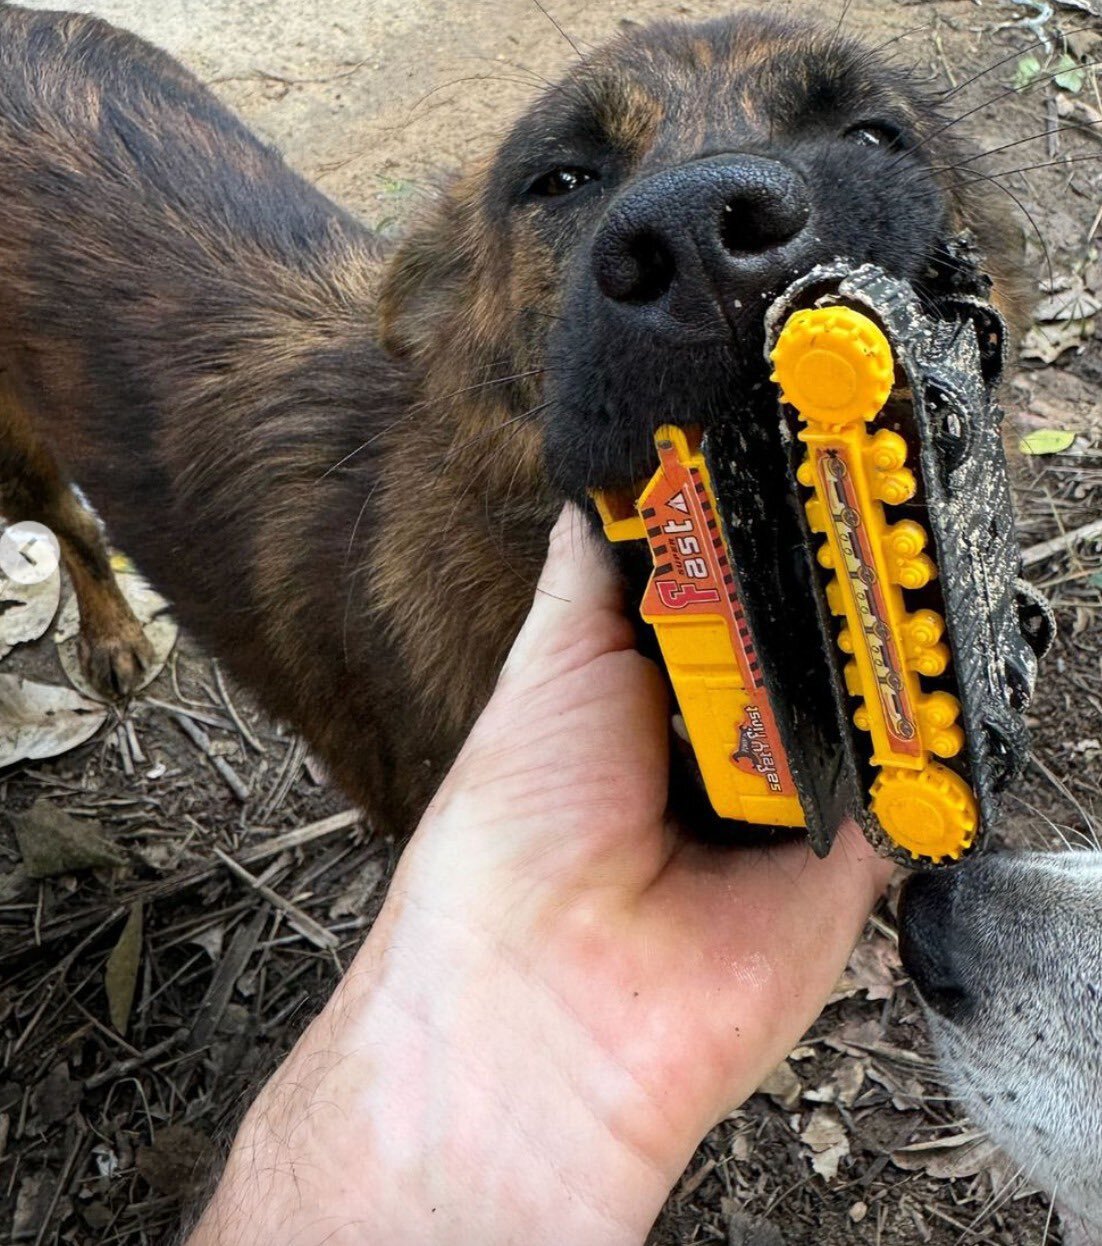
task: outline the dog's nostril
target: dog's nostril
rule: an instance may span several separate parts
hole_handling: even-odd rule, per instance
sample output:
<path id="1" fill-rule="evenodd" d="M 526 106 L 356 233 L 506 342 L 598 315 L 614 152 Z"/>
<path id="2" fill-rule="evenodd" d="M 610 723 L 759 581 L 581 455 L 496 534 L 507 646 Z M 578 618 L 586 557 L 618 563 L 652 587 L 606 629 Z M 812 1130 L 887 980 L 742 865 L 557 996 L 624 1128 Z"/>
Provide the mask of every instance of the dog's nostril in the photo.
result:
<path id="1" fill-rule="evenodd" d="M 610 254 L 606 255 L 597 270 L 598 284 L 607 297 L 619 302 L 642 304 L 654 302 L 669 290 L 674 280 L 676 268 L 674 259 L 667 244 L 655 233 L 641 232 L 625 241 Z"/>
<path id="2" fill-rule="evenodd" d="M 763 252 L 780 246 L 799 234 L 807 222 L 809 214 L 808 204 L 802 195 L 780 196 L 766 192 L 740 195 L 724 203 L 719 228 L 722 245 L 730 254 L 741 254 Z"/>

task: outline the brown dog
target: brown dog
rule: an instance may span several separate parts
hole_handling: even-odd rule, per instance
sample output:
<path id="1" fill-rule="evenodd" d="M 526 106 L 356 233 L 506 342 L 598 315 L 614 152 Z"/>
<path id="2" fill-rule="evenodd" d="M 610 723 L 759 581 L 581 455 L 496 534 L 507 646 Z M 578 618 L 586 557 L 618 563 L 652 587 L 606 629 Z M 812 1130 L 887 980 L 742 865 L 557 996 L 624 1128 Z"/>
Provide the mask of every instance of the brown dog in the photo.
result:
<path id="1" fill-rule="evenodd" d="M 112 580 L 97 528 L 67 487 L 72 478 L 88 493 L 114 539 L 173 602 L 182 622 L 277 714 L 301 729 L 351 795 L 388 828 L 407 829 L 486 695 L 531 597 L 549 526 L 563 498 L 638 475 L 657 422 L 731 418 L 738 392 L 762 384 L 762 308 L 795 275 L 836 254 L 874 262 L 929 289 L 952 282 L 946 241 L 966 226 L 976 233 L 1005 311 L 1023 305 L 1011 232 L 961 154 L 934 102 L 878 56 L 833 33 L 762 15 L 634 31 L 586 60 L 538 101 L 491 158 L 455 180 L 394 254 L 293 173 L 170 57 L 96 19 L 2 7 L 0 20 L 0 510 L 10 519 L 39 519 L 57 532 L 80 601 L 85 661 L 102 686 L 124 695 L 146 662 L 145 642 Z"/>

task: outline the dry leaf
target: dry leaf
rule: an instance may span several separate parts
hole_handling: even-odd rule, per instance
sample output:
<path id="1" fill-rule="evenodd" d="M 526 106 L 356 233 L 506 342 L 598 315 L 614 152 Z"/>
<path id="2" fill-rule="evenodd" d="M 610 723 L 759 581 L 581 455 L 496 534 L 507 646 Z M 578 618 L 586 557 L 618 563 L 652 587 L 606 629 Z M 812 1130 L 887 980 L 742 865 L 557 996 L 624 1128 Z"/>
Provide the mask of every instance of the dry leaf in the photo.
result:
<path id="1" fill-rule="evenodd" d="M 61 811 L 44 798 L 39 798 L 28 812 L 9 814 L 26 872 L 31 878 L 40 879 L 90 868 L 112 867 L 125 863 L 125 858 L 104 835 L 100 824 L 92 820 L 79 820 Z"/>
<path id="2" fill-rule="evenodd" d="M 88 740 L 105 721 L 106 711 L 101 704 L 86 699 L 71 689 L 29 681 L 20 676 L 0 674 L 0 769 L 25 760 L 43 759 L 64 753 Z"/>
<path id="3" fill-rule="evenodd" d="M 22 1178 L 16 1196 L 11 1229 L 13 1241 L 32 1241 L 46 1221 L 53 1204 L 57 1178 L 47 1169 Z"/>
<path id="4" fill-rule="evenodd" d="M 368 860 L 350 884 L 331 904 L 328 913 L 329 920 L 333 921 L 345 917 L 361 917 L 366 915 L 369 903 L 384 880 L 386 869 L 383 857 L 379 855 Z"/>
<path id="5" fill-rule="evenodd" d="M 845 998 L 864 990 L 869 1000 L 883 1000 L 891 997 L 902 971 L 897 948 L 890 940 L 882 938 L 870 938 L 861 941 L 854 949 L 846 969 L 835 988 L 833 999 Z"/>
<path id="6" fill-rule="evenodd" d="M 170 614 L 168 603 L 135 573 L 116 574 L 119 587 L 141 624 L 154 652 L 154 660 L 147 670 L 139 688 L 147 686 L 162 670 L 178 638 L 178 626 Z M 102 695 L 88 681 L 80 665 L 78 654 L 79 615 L 74 597 L 63 607 L 54 636 L 63 669 L 74 687 L 95 700 L 102 700 Z"/>
<path id="7" fill-rule="evenodd" d="M 143 915 L 141 903 L 135 903 L 131 908 L 122 932 L 107 961 L 105 972 L 105 985 L 111 1023 L 118 1033 L 125 1035 L 135 994 L 142 947 Z"/>
<path id="8" fill-rule="evenodd" d="M 1082 279 L 1078 278 L 1066 288 L 1047 295 L 1038 303 L 1033 312 L 1033 321 L 1045 323 L 1089 319 L 1102 309 L 1102 302 L 1092 293 L 1087 290 Z"/>
<path id="9" fill-rule="evenodd" d="M 727 1220 L 728 1246 L 784 1246 L 784 1239 L 778 1229 L 766 1220 L 752 1216 L 742 1210 L 733 1199 L 724 1198 L 721 1202 L 721 1211 Z"/>
<path id="10" fill-rule="evenodd" d="M 839 1114 L 829 1108 L 818 1108 L 812 1113 L 807 1125 L 800 1134 L 800 1139 L 812 1152 L 811 1160 L 814 1171 L 828 1181 L 836 1177 L 841 1159 L 850 1154 L 849 1140 Z"/>
<path id="11" fill-rule="evenodd" d="M 61 574 L 56 569 L 45 581 L 28 584 L 20 584 L 0 575 L 0 658 L 6 656 L 16 645 L 36 640 L 46 632 L 57 611 L 60 598 Z"/>
<path id="12" fill-rule="evenodd" d="M 804 1092 L 803 1098 L 809 1102 L 822 1103 L 839 1103 L 847 1107 L 852 1106 L 864 1085 L 868 1060 L 850 1057 L 839 1062 L 830 1079 L 818 1088 Z"/>
<path id="13" fill-rule="evenodd" d="M 152 1145 L 138 1149 L 136 1157 L 136 1169 L 157 1193 L 175 1198 L 191 1198 L 202 1192 L 211 1165 L 215 1156 L 214 1147 L 205 1134 L 186 1124 L 175 1124 L 159 1130 Z"/>
<path id="14" fill-rule="evenodd" d="M 32 1109 L 40 1125 L 53 1125 L 70 1118 L 80 1102 L 83 1094 L 83 1082 L 71 1080 L 68 1064 L 62 1061 L 51 1069 L 44 1079 L 37 1085 L 32 1097 Z"/>
<path id="15" fill-rule="evenodd" d="M 970 1177 L 994 1168 L 1000 1169 L 1006 1164 L 1003 1154 L 983 1132 L 971 1131 L 949 1137 L 912 1144 L 891 1152 L 892 1163 L 905 1171 L 920 1171 L 939 1180 Z"/>
<path id="16" fill-rule="evenodd" d="M 223 953 L 225 934 L 225 922 L 218 922 L 189 937 L 188 942 L 197 945 L 204 950 L 214 963 L 219 962 Z"/>
<path id="17" fill-rule="evenodd" d="M 1036 325 L 1028 331 L 1022 341 L 1021 354 L 1024 359 L 1035 360 L 1045 364 L 1052 363 L 1067 351 L 1080 347 L 1093 335 L 1095 324 L 1093 319 L 1083 320 L 1071 320 L 1043 326 Z"/>
<path id="18" fill-rule="evenodd" d="M 783 1107 L 790 1110 L 799 1103 L 803 1090 L 802 1083 L 787 1060 L 776 1067 L 757 1088 L 757 1093 L 769 1095 Z"/>
<path id="19" fill-rule="evenodd" d="M 916 1078 L 899 1073 L 882 1065 L 870 1062 L 866 1071 L 867 1078 L 888 1090 L 891 1095 L 891 1101 L 896 1110 L 904 1112 L 913 1110 L 925 1100 L 927 1095 L 926 1087 Z"/>

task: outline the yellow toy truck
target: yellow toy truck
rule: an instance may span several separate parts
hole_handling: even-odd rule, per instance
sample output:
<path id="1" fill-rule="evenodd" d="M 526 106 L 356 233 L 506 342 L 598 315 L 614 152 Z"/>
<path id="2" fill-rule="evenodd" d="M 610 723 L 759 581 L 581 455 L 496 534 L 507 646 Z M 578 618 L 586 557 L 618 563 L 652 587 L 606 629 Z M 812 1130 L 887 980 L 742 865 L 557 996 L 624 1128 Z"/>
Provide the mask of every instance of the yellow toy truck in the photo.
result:
<path id="1" fill-rule="evenodd" d="M 654 566 L 639 609 L 655 634 L 704 788 L 719 817 L 756 825 L 806 827 L 815 850 L 826 852 L 843 817 L 854 816 L 872 838 L 909 865 L 954 861 L 972 847 L 1028 753 L 1023 713 L 1052 630 L 1048 607 L 1022 582 L 994 390 L 1002 368 L 1002 332 L 997 313 L 972 292 L 926 307 L 908 286 L 869 266 L 850 270 L 839 264 L 814 270 L 777 300 L 767 320 L 772 379 L 779 390 L 779 420 L 737 411 L 717 429 L 660 427 L 654 435 L 659 467 L 633 496 L 599 491 L 593 497 L 610 541 L 647 541 Z"/>

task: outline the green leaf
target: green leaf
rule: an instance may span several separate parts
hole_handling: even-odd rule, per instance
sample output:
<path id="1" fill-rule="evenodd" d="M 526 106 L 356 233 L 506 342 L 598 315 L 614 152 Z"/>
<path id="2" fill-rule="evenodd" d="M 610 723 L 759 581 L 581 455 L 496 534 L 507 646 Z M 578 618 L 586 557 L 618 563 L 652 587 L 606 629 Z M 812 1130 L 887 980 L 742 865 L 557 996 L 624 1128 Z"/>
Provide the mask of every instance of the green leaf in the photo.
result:
<path id="1" fill-rule="evenodd" d="M 1019 442 L 1019 452 L 1028 455 L 1046 455 L 1066 452 L 1074 444 L 1077 434 L 1073 431 L 1053 429 L 1040 429 L 1023 436 Z"/>
<path id="2" fill-rule="evenodd" d="M 1077 94 L 1082 90 L 1086 80 L 1086 70 L 1078 61 L 1069 54 L 1064 52 L 1057 63 L 1057 67 L 1061 72 L 1056 73 L 1053 80 L 1059 88 L 1073 94 Z"/>
<path id="3" fill-rule="evenodd" d="M 105 972 L 105 985 L 111 1023 L 117 1032 L 125 1035 L 134 998 L 141 955 L 143 924 L 142 904 L 136 902 L 131 908 L 122 932 L 107 961 Z"/>
<path id="4" fill-rule="evenodd" d="M 1012 85 L 1019 90 L 1025 89 L 1043 74 L 1043 67 L 1040 60 L 1035 55 L 1028 55 L 1023 57 L 1018 61 Z"/>

